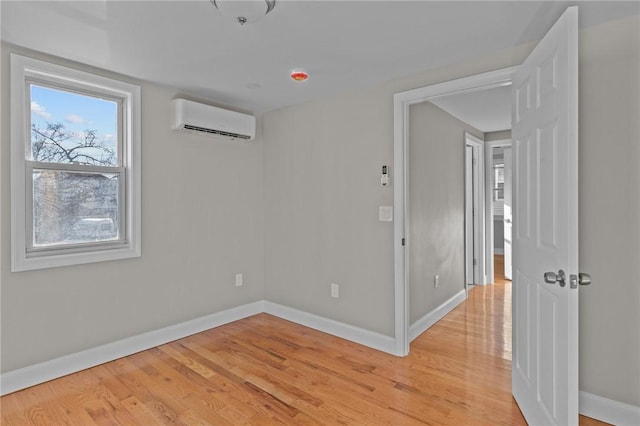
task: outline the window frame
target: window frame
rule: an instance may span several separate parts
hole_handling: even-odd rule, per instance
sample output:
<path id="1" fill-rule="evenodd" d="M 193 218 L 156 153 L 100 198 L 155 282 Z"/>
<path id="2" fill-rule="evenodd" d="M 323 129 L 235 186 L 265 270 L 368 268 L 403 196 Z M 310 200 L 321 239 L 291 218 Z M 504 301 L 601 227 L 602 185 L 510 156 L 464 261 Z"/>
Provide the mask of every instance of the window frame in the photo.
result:
<path id="1" fill-rule="evenodd" d="M 11 53 L 11 204 L 12 268 L 13 272 L 137 257 L 141 256 L 141 90 L 139 86 L 87 72 Z M 118 121 L 119 142 L 118 149 L 118 165 L 114 167 L 108 166 L 72 165 L 34 161 L 31 157 L 31 93 L 30 88 L 32 84 L 69 92 L 112 100 L 119 102 Z M 74 172 L 111 172 L 119 174 L 119 239 L 110 241 L 59 245 L 48 247 L 33 247 L 33 169 L 45 169 Z"/>

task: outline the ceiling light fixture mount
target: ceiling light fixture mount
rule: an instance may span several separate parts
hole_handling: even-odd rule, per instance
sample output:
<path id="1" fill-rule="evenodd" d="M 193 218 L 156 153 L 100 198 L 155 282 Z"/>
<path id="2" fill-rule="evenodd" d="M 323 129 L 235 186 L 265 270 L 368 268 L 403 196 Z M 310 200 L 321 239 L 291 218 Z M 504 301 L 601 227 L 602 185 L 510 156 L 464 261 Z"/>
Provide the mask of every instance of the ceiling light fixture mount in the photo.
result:
<path id="1" fill-rule="evenodd" d="M 248 23 L 252 23 L 257 21 L 269 13 L 275 8 L 276 0 L 210 0 L 213 5 L 217 8 L 224 17 L 231 18 L 242 26 Z"/>

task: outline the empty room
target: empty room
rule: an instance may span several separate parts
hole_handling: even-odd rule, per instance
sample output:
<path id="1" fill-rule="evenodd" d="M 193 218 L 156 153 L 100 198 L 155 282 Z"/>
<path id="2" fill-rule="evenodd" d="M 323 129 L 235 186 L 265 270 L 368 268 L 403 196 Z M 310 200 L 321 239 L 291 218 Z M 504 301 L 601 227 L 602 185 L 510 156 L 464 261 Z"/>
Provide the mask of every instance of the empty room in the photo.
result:
<path id="1" fill-rule="evenodd" d="M 299 0 L 1 1 L 0 10 L 0 421 L 3 425 L 304 424 L 393 425 L 639 425 L 640 414 L 640 1 L 369 1 Z"/>

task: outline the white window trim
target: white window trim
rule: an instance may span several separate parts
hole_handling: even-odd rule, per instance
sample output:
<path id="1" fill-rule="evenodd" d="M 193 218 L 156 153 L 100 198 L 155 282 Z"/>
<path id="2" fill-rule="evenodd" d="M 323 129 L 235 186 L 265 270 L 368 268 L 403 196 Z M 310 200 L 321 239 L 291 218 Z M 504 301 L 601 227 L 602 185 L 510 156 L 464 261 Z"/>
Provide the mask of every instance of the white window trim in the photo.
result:
<path id="1" fill-rule="evenodd" d="M 11 224 L 12 272 L 90 263 L 136 257 L 141 256 L 141 91 L 139 86 L 15 54 L 12 54 L 10 83 L 11 97 Z M 27 100 L 26 80 L 34 78 L 103 93 L 112 93 L 124 98 L 122 127 L 124 136 L 129 142 L 123 144 L 123 165 L 125 169 L 125 222 L 126 243 L 115 248 L 99 247 L 88 247 L 82 251 L 59 253 L 52 252 L 47 254 L 27 253 L 26 190 L 33 190 L 27 186 L 27 145 L 25 141 L 30 137 L 30 104 Z"/>

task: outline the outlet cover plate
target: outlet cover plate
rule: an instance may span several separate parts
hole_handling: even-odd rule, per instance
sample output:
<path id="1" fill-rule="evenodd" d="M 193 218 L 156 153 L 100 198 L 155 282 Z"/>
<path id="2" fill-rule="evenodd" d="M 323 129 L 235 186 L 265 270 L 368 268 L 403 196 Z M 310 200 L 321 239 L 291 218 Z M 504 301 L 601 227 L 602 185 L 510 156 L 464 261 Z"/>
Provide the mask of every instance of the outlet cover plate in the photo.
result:
<path id="1" fill-rule="evenodd" d="M 331 297 L 334 298 L 339 298 L 339 285 L 335 283 L 332 283 L 331 286 Z"/>

